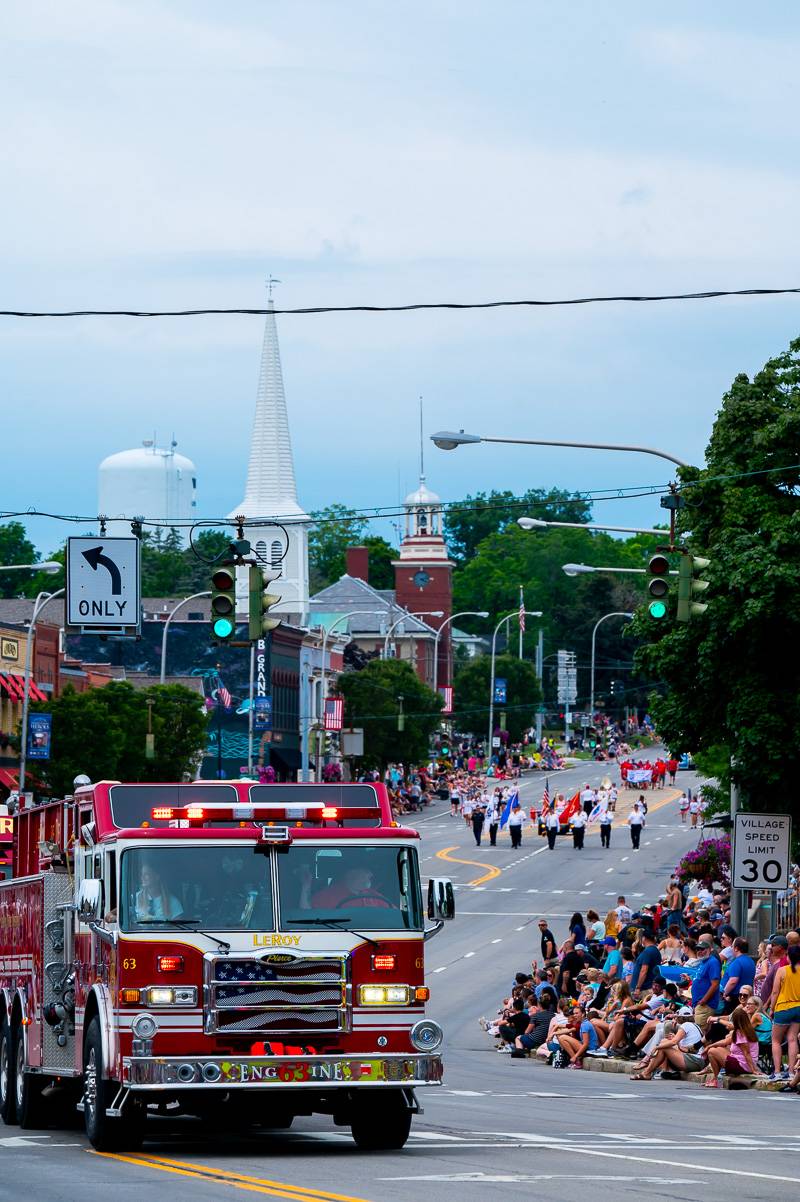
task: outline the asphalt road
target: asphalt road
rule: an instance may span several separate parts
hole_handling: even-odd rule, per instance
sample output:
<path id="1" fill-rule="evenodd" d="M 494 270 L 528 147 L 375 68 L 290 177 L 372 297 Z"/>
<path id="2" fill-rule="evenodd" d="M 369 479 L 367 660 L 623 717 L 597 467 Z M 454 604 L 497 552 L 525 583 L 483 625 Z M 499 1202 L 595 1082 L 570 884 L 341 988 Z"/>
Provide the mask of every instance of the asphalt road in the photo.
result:
<path id="1" fill-rule="evenodd" d="M 611 850 L 603 851 L 593 830 L 580 853 L 563 837 L 553 852 L 527 827 L 520 853 L 512 853 L 507 838 L 496 849 L 475 847 L 471 832 L 442 805 L 420 818 L 425 872 L 452 876 L 457 885 L 458 917 L 427 946 L 433 1014 L 445 1027 L 446 1086 L 419 1092 L 425 1113 L 415 1119 L 409 1144 L 402 1152 L 363 1154 L 326 1119 L 298 1119 L 289 1132 L 241 1136 L 198 1134 L 191 1124 L 155 1126 L 141 1156 L 103 1157 L 92 1152 L 79 1131 L 25 1133 L 0 1127 L 0 1200 L 15 1202 L 34 1192 L 38 1202 L 138 1201 L 155 1190 L 177 1200 L 216 1201 L 237 1190 L 296 1200 L 396 1202 L 431 1194 L 440 1202 L 482 1202 L 487 1197 L 590 1198 L 602 1202 L 623 1197 L 722 1200 L 732 1195 L 764 1200 L 796 1197 L 800 1179 L 800 1098 L 794 1095 L 703 1090 L 684 1082 L 639 1083 L 607 1073 L 556 1071 L 531 1061 L 498 1056 L 475 1020 L 494 1011 L 515 973 L 539 953 L 536 920 L 543 913 L 560 937 L 573 910 L 592 905 L 603 914 L 622 891 L 633 906 L 661 893 L 675 861 L 698 836 L 681 826 L 673 794 L 655 792 L 640 852 L 632 852 L 626 828 L 614 829 Z M 604 767 L 551 775 L 550 785 L 567 792 L 606 773 Z M 522 786 L 525 800 L 540 796 L 543 781 L 538 777 Z M 474 885 L 491 867 L 500 872 Z M 682 773 L 681 785 L 695 782 Z"/>

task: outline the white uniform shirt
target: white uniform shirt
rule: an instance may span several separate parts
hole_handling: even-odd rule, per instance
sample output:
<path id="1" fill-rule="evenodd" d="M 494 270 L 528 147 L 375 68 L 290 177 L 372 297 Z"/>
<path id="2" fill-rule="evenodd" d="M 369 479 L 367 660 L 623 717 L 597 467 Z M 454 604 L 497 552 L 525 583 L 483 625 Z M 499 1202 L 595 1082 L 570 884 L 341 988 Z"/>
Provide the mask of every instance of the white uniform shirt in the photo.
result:
<path id="1" fill-rule="evenodd" d="M 585 828 L 587 821 L 587 815 L 580 809 L 573 817 L 571 821 L 573 828 Z"/>

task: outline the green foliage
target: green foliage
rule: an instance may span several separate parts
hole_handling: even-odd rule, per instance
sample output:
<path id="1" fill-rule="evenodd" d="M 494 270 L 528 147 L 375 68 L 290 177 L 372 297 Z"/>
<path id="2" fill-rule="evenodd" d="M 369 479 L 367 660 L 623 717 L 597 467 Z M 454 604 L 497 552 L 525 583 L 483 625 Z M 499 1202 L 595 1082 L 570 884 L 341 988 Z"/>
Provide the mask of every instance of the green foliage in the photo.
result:
<path id="1" fill-rule="evenodd" d="M 444 529 L 449 552 L 459 564 L 469 560 L 484 539 L 504 529 L 521 516 L 530 516 L 543 520 L 585 522 L 590 521 L 591 507 L 579 494 L 557 489 L 529 489 L 519 497 L 509 490 L 482 492 L 468 496 L 445 512 Z"/>
<path id="2" fill-rule="evenodd" d="M 226 550 L 231 540 L 232 532 L 207 530 L 194 537 L 196 552 L 189 546 L 184 546 L 176 530 L 172 528 L 165 533 L 159 528 L 152 532 L 145 532 L 142 538 L 142 595 L 146 597 L 178 597 L 209 590 L 212 567 L 208 563 Z"/>
<path id="3" fill-rule="evenodd" d="M 800 502 L 800 339 L 750 380 L 745 374 L 737 376 L 718 413 L 707 451 L 705 469 L 687 468 L 680 471 L 687 506 L 679 512 L 679 531 L 691 550 L 711 560 L 706 574 L 711 586 L 702 597 L 709 609 L 686 624 L 664 623 L 658 631 L 646 630 L 643 617 L 637 625 L 652 641 L 639 651 L 639 660 L 651 677 L 665 681 L 669 691 L 652 705 L 661 735 L 673 747 L 689 750 L 720 774 L 723 786 L 729 784 L 731 756 L 743 806 L 753 810 L 798 813 L 796 784 L 800 770 L 800 676 L 797 669 L 800 640 Z"/>
<path id="4" fill-rule="evenodd" d="M 310 515 L 316 524 L 311 527 L 308 540 L 310 586 L 312 593 L 326 587 L 340 578 L 345 572 L 345 550 L 350 545 L 362 545 L 368 522 L 352 509 L 342 504 L 336 503 L 314 512 Z"/>
<path id="5" fill-rule="evenodd" d="M 517 613 L 519 605 L 519 586 L 523 584 L 526 609 L 543 611 L 543 619 L 528 618 L 524 647 L 525 659 L 533 658 L 539 624 L 544 626 L 548 668 L 550 654 L 560 648 L 575 650 L 578 656 L 578 708 L 588 704 L 591 633 L 598 618 L 613 611 L 631 612 L 640 601 L 645 587 L 645 576 L 596 573 L 567 577 L 561 567 L 566 563 L 643 568 L 659 540 L 657 536 L 636 536 L 622 541 L 606 534 L 583 530 L 552 528 L 525 532 L 514 524 L 482 541 L 469 561 L 454 574 L 454 611 L 488 610 L 495 622 L 505 613 Z M 647 695 L 630 671 L 633 644 L 625 638 L 625 620 L 612 619 L 599 626 L 596 641 L 596 697 L 609 699 L 610 679 L 624 679 L 628 691 L 619 697 L 621 705 L 642 703 Z M 459 618 L 458 626 L 486 631 L 486 621 Z M 516 617 L 511 617 L 511 647 L 516 647 Z M 548 697 L 552 691 L 549 671 L 544 675 Z M 503 646 L 501 630 L 497 646 Z"/>
<path id="6" fill-rule="evenodd" d="M 361 540 L 361 544 L 369 550 L 369 584 L 376 589 L 395 589 L 395 574 L 392 562 L 398 558 L 398 551 L 381 536 L 372 535 Z"/>
<path id="7" fill-rule="evenodd" d="M 26 534 L 25 527 L 19 521 L 9 521 L 0 525 L 0 564 L 5 565 L 38 562 L 40 556 Z M 29 591 L 34 580 L 40 573 L 15 571 L 0 574 L 0 595 L 4 598 L 33 595 Z M 52 577 L 42 577 L 48 580 Z"/>
<path id="8" fill-rule="evenodd" d="M 390 762 L 417 763 L 427 758 L 431 733 L 439 727 L 442 698 L 420 681 L 408 663 L 395 659 L 370 661 L 362 670 L 341 674 L 338 683 L 339 691 L 345 699 L 345 724 L 364 729 L 365 765 L 383 768 Z M 397 719 L 400 711 L 399 696 L 403 696 L 405 730 L 397 731 Z"/>
<path id="9" fill-rule="evenodd" d="M 30 766 L 38 779 L 42 779 L 44 791 L 59 797 L 71 792 L 75 776 L 85 772 L 93 781 L 104 779 L 128 781 L 180 781 L 185 773 L 194 771 L 206 744 L 206 716 L 200 696 L 181 685 L 154 685 L 144 690 L 136 690 L 126 682 L 113 682 L 106 686 L 78 693 L 69 685 L 58 698 L 31 705 L 31 712 L 46 711 L 52 714 L 52 759 Z M 155 759 L 145 759 L 145 737 L 148 727 L 148 698 L 152 699 L 152 728 L 155 738 Z"/>
<path id="10" fill-rule="evenodd" d="M 500 711 L 506 711 L 506 727 L 513 742 L 519 741 L 524 731 L 534 723 L 536 709 L 541 699 L 541 691 L 533 664 L 510 655 L 496 656 L 496 677 L 507 680 L 507 701 L 505 705 L 494 705 L 494 730 L 499 729 Z M 485 739 L 488 732 L 491 673 L 491 656 L 477 656 L 456 669 L 454 681 L 454 719 L 459 730 L 469 731 Z"/>

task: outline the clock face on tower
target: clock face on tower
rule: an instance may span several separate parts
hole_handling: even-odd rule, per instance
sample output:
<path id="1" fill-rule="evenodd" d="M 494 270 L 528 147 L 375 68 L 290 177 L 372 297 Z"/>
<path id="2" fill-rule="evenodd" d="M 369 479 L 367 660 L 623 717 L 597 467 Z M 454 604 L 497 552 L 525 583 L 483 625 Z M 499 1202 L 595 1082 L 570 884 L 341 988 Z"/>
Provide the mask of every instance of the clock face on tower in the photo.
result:
<path id="1" fill-rule="evenodd" d="M 420 569 L 413 575 L 412 579 L 415 586 L 421 589 L 430 583 L 432 578 L 424 569 Z"/>

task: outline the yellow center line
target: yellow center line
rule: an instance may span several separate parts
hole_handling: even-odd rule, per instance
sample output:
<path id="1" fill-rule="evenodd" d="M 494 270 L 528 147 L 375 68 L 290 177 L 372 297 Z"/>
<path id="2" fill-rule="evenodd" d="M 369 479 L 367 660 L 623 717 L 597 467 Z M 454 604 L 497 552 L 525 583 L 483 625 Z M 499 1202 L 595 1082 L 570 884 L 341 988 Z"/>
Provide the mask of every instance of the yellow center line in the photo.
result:
<path id="1" fill-rule="evenodd" d="M 211 1180 L 250 1192 L 254 1192 L 289 1199 L 293 1202 L 366 1202 L 360 1198 L 275 1181 L 239 1173 L 234 1171 L 146 1154 L 127 1154 L 92 1152 L 95 1156 L 202 1180 Z"/>
<path id="2" fill-rule="evenodd" d="M 440 850 L 436 853 L 436 857 L 447 861 L 478 867 L 486 870 L 483 874 L 465 883 L 471 885 L 477 885 L 500 876 L 501 869 L 489 866 L 483 863 L 451 856 L 449 853 L 459 848 L 455 846 Z"/>

